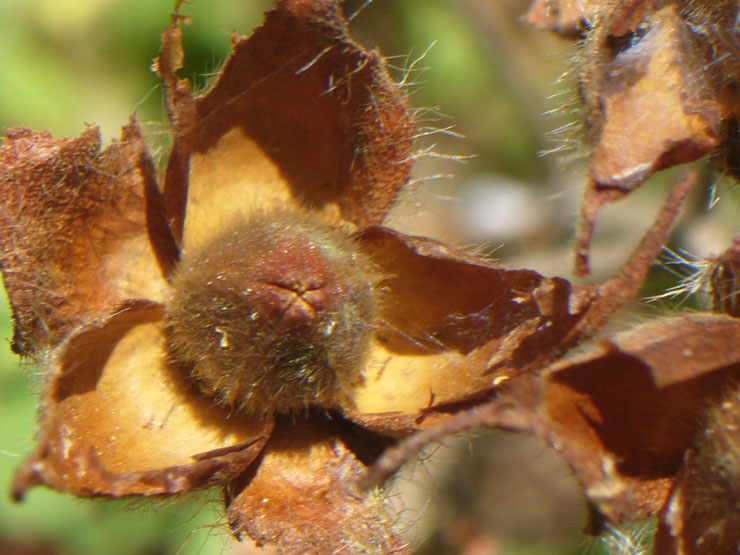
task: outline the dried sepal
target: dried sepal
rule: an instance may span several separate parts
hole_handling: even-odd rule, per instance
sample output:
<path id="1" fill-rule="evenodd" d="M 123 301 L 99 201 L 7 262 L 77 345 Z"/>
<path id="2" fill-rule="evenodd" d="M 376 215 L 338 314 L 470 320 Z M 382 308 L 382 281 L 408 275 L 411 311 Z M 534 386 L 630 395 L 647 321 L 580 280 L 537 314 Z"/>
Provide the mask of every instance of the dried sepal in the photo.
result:
<path id="1" fill-rule="evenodd" d="M 356 422 L 384 434 L 404 437 L 415 428 L 426 428 L 383 454 L 361 481 L 363 487 L 370 487 L 392 476 L 405 461 L 429 443 L 448 435 L 484 426 L 503 428 L 541 436 L 554 445 L 561 445 L 561 441 L 549 426 L 547 415 L 541 414 L 540 405 L 543 394 L 543 373 L 549 372 L 548 365 L 566 353 L 568 349 L 590 338 L 621 308 L 634 297 L 644 280 L 655 258 L 664 244 L 677 217 L 682 203 L 695 180 L 695 175 L 689 174 L 671 192 L 636 251 L 618 275 L 604 283 L 588 287 L 576 287 L 559 278 L 543 278 L 532 294 L 543 314 L 557 315 L 556 321 L 563 327 L 552 336 L 541 332 L 548 327 L 539 325 L 539 318 L 534 318 L 514 330 L 501 343 L 494 340 L 490 343 L 499 351 L 488 361 L 476 382 L 468 375 L 465 387 L 455 382 L 448 390 L 458 394 L 439 401 L 432 395 L 427 407 L 412 413 L 414 400 L 420 408 L 423 395 L 402 397 L 408 404 L 405 411 L 371 414 L 345 411 Z M 452 262 L 452 254 L 458 254 L 457 264 L 468 256 L 425 239 L 403 238 L 406 243 L 418 245 L 418 250 L 448 263 Z M 374 385 L 371 380 L 367 389 L 376 395 L 371 395 L 363 388 L 358 389 L 359 394 L 372 399 L 380 398 L 383 385 L 388 391 L 381 394 L 390 399 L 397 394 L 383 370 Z M 524 357 L 526 363 L 513 368 L 509 366 L 521 357 L 513 356 L 528 343 L 538 356 Z M 590 446 L 586 445 L 564 454 L 569 459 L 587 457 Z M 502 273 L 492 281 L 507 282 L 506 276 L 515 282 L 516 271 L 488 268 Z M 450 373 L 454 376 L 471 372 L 471 367 Z M 433 380 L 427 387 L 433 392 L 440 383 Z M 477 362 L 474 351 L 466 360 L 468 364 Z M 477 349 L 484 354 L 491 345 L 483 345 Z M 479 383 L 481 389 L 470 388 L 469 383 Z M 403 374 L 404 383 L 413 379 Z M 536 274 L 524 270 L 530 279 Z M 566 313 L 576 317 L 569 322 Z M 494 365 L 496 361 L 504 363 L 498 368 Z M 487 385 L 480 377 L 491 380 Z M 479 260 L 474 266 L 480 270 Z M 397 254 L 394 259 L 404 259 Z M 485 295 L 481 290 L 475 295 Z"/>
<path id="2" fill-rule="evenodd" d="M 57 139 L 47 132 L 35 132 L 22 128 L 8 130 L 0 151 L 0 223 L 4 230 L 0 242 L 2 273 L 14 315 L 15 326 L 13 348 L 16 353 L 31 356 L 57 344 L 71 329 L 105 315 L 109 307 L 132 297 L 163 301 L 166 284 L 163 275 L 172 265 L 175 248 L 165 220 L 163 204 L 152 163 L 136 122 L 123 129 L 121 140 L 101 151 L 99 130 L 91 126 L 77 139 Z"/>
<path id="3" fill-rule="evenodd" d="M 706 60 L 697 50 L 692 31 L 681 16 L 676 6 L 670 5 L 644 16 L 639 11 L 627 20 L 606 21 L 589 36 L 583 54 L 585 61 L 580 77 L 587 125 L 593 148 L 591 163 L 591 177 L 596 187 L 610 187 L 628 192 L 661 169 L 699 158 L 719 147 L 721 109 L 711 89 L 712 82 L 702 74 Z"/>
<path id="4" fill-rule="evenodd" d="M 14 493 L 19 499 L 27 489 L 40 483 L 82 496 L 101 495 L 114 496 L 175 494 L 195 488 L 224 483 L 238 476 L 259 453 L 272 428 L 272 421 L 232 419 L 227 410 L 216 407 L 192 387 L 181 370 L 170 366 L 167 360 L 161 305 L 148 301 L 131 301 L 118 309 L 115 315 L 76 331 L 48 355 L 47 381 L 42 392 L 39 447 L 19 472 L 14 487 Z"/>
<path id="5" fill-rule="evenodd" d="M 407 236 L 387 228 L 373 227 L 363 231 L 360 239 L 366 251 L 385 277 L 381 284 L 383 289 L 375 335 L 363 374 L 363 382 L 354 389 L 350 404 L 343 405 L 345 414 L 385 433 L 404 430 L 420 425 L 430 426 L 447 412 L 434 408 L 490 395 L 496 385 L 535 360 L 556 356 L 559 343 L 578 322 L 590 302 L 589 289 L 573 286 L 563 278 L 548 278 L 529 270 L 509 270 L 428 238 Z"/>
<path id="6" fill-rule="evenodd" d="M 645 14 L 649 4 L 637 2 L 626 14 L 623 6 L 610 12 L 589 35 L 582 54 L 583 62 L 580 77 L 586 127 L 592 150 L 589 180 L 583 202 L 577 240 L 579 273 L 587 273 L 588 248 L 596 215 L 603 204 L 620 199 L 639 186 L 657 171 L 678 164 L 695 160 L 717 149 L 721 140 L 722 107 L 712 88 L 712 82 L 703 72 L 708 61 L 697 44 L 693 32 L 674 4 Z"/>
<path id="7" fill-rule="evenodd" d="M 195 103 L 191 90 L 191 85 L 188 79 L 179 77 L 175 72 L 182 68 L 185 54 L 182 45 L 182 31 L 179 23 L 185 19 L 179 12 L 182 2 L 178 0 L 171 24 L 163 33 L 160 53 L 152 67 L 163 79 L 164 99 L 172 131 L 172 146 L 167 161 L 164 178 L 164 194 L 167 219 L 178 246 L 182 243 L 188 193 L 188 186 L 193 129 L 195 124 Z"/>
<path id="8" fill-rule="evenodd" d="M 648 323 L 603 342 L 590 352 L 563 360 L 549 368 L 542 393 L 545 427 L 540 431 L 571 464 L 593 506 L 603 515 L 615 522 L 645 518 L 657 514 L 665 503 L 669 489 L 679 469 L 684 452 L 690 447 L 701 423 L 701 416 L 710 400 L 719 398 L 740 372 L 740 355 L 735 347 L 740 339 L 740 321 L 725 316 L 706 313 L 664 319 Z"/>
<path id="9" fill-rule="evenodd" d="M 689 0 L 685 2 L 656 2 L 649 0 L 574 2 L 564 1 L 535 1 L 527 18 L 539 26 L 570 35 L 583 33 L 585 37 L 576 60 L 585 136 L 590 151 L 591 165 L 578 228 L 576 273 L 588 274 L 588 253 L 596 215 L 604 204 L 623 198 L 659 170 L 695 160 L 709 154 L 730 174 L 737 174 L 737 115 L 740 98 L 737 94 L 740 72 L 736 34 L 737 4 L 735 0 Z"/>
<path id="10" fill-rule="evenodd" d="M 350 448 L 337 422 L 305 420 L 277 426 L 260 459 L 256 474 L 247 473 L 240 483 L 236 482 L 228 489 L 228 516 L 233 529 L 252 538 L 258 545 L 273 544 L 286 553 L 405 553 L 410 551 L 398 534 L 396 518 L 378 491 L 362 496 L 356 491 L 355 481 L 365 467 L 359 457 Z"/>
<path id="11" fill-rule="evenodd" d="M 221 223 L 258 207 L 301 205 L 360 226 L 380 223 L 400 188 L 407 182 L 411 165 L 413 129 L 403 93 L 388 77 L 381 55 L 364 50 L 348 37 L 339 2 L 326 0 L 314 2 L 281 2 L 249 38 L 236 38 L 233 53 L 213 87 L 195 101 L 194 123 L 177 136 L 175 152 L 189 158 L 189 183 L 184 245 L 201 244 L 204 238 L 221 231 Z M 212 215 L 215 209 L 221 215 L 216 223 Z"/>

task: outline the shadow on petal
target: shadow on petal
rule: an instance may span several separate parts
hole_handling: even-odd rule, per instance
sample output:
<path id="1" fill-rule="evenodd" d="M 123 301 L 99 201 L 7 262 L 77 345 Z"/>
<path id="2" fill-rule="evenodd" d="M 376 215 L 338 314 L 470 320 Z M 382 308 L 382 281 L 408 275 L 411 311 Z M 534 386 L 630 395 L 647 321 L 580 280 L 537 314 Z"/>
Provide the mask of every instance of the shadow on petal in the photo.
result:
<path id="1" fill-rule="evenodd" d="M 389 78 L 381 55 L 364 50 L 348 37 L 339 2 L 294 3 L 281 1 L 250 38 L 235 38 L 234 51 L 210 92 L 196 99 L 193 113 L 181 116 L 194 122 L 176 144 L 175 159 L 189 156 L 190 165 L 184 245 L 189 246 L 221 230 L 222 223 L 257 208 L 297 204 L 361 226 L 380 223 L 410 174 L 414 130 L 404 94 Z"/>

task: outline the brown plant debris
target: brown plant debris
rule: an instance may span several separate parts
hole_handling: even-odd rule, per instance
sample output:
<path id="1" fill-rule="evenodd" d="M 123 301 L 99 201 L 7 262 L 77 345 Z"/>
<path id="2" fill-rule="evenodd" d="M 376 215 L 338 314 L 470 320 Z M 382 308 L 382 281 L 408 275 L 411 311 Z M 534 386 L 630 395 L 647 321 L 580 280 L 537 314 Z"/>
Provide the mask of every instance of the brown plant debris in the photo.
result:
<path id="1" fill-rule="evenodd" d="M 578 76 L 586 139 L 590 150 L 590 178 L 585 191 L 576 243 L 576 271 L 587 275 L 590 241 L 597 213 L 604 204 L 624 197 L 661 169 L 692 161 L 710 153 L 729 174 L 737 173 L 736 123 L 740 72 L 736 26 L 738 3 L 734 0 L 631 0 L 627 2 L 603 1 L 588 3 L 578 17 L 576 7 L 582 3 L 565 1 L 535 2 L 528 19 L 537 25 L 569 34 L 575 29 L 587 29 L 586 37 L 578 57 Z"/>

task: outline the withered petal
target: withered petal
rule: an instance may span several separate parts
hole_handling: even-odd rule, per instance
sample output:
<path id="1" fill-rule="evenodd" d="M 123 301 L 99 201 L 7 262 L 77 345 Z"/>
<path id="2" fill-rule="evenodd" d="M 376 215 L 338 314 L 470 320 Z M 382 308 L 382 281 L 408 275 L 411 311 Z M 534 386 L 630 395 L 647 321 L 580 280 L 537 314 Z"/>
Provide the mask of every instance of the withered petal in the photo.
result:
<path id="1" fill-rule="evenodd" d="M 374 227 L 362 232 L 361 241 L 373 260 L 387 277 L 383 283 L 380 320 L 364 375 L 364 383 L 354 391 L 351 405 L 342 407 L 347 416 L 385 434 L 395 429 L 403 434 L 416 424 L 431 425 L 442 415 L 444 405 L 488 396 L 495 387 L 535 361 L 543 365 L 560 355 L 561 342 L 576 325 L 591 302 L 590 289 L 574 286 L 562 278 L 547 278 L 529 270 L 508 270 L 431 239 L 407 236 L 387 228 Z"/>
<path id="2" fill-rule="evenodd" d="M 249 536 L 260 546 L 273 544 L 288 553 L 408 553 L 409 549 L 396 533 L 397 518 L 380 493 L 360 494 L 354 484 L 365 468 L 343 441 L 338 423 L 316 418 L 310 418 L 304 421 L 278 424 L 259 461 L 243 479 L 241 484 L 233 483 L 228 493 L 232 501 L 228 508 L 229 521 L 236 534 Z"/>
<path id="3" fill-rule="evenodd" d="M 38 447 L 19 472 L 13 491 L 18 498 L 30 487 L 41 483 L 82 496 L 98 495 L 115 496 L 173 494 L 208 485 L 221 484 L 240 474 L 259 453 L 270 434 L 273 422 L 237 418 L 202 395 L 187 382 L 184 371 L 167 364 L 161 304 L 131 300 L 114 315 L 95 325 L 79 329 L 49 355 L 49 372 L 42 396 L 41 429 Z"/>
<path id="4" fill-rule="evenodd" d="M 569 358 L 553 365 L 545 377 L 541 412 L 545 423 L 541 432 L 571 464 L 593 505 L 608 518 L 617 522 L 644 518 L 657 514 L 665 504 L 670 486 L 678 471 L 685 451 L 691 446 L 708 404 L 723 395 L 728 386 L 740 376 L 740 352 L 736 347 L 740 338 L 740 321 L 723 315 L 697 313 L 650 322 L 602 343 L 587 353 Z"/>
<path id="5" fill-rule="evenodd" d="M 186 134 L 176 139 L 191 149 L 187 215 L 185 219 L 185 246 L 200 242 L 234 218 L 259 208 L 293 204 L 323 212 L 331 219 L 342 219 L 360 226 L 380 223 L 396 197 L 396 193 L 409 179 L 414 131 L 402 90 L 388 78 L 383 58 L 376 52 L 365 51 L 348 37 L 338 0 L 319 0 L 295 2 L 280 2 L 250 38 L 236 40 L 233 53 L 211 91 L 196 99 L 194 122 Z"/>
<path id="6" fill-rule="evenodd" d="M 101 312 L 131 296 L 162 301 L 166 285 L 163 275 L 173 263 L 174 245 L 166 223 L 153 165 L 136 121 L 123 129 L 122 139 L 101 151 L 99 129 L 91 126 L 77 139 L 57 139 L 47 132 L 35 132 L 22 128 L 8 130 L 0 151 L 0 224 L 4 231 L 0 238 L 1 265 L 5 285 L 14 314 L 15 329 L 13 348 L 16 353 L 30 356 L 57 344 L 71 329 L 102 316 Z"/>

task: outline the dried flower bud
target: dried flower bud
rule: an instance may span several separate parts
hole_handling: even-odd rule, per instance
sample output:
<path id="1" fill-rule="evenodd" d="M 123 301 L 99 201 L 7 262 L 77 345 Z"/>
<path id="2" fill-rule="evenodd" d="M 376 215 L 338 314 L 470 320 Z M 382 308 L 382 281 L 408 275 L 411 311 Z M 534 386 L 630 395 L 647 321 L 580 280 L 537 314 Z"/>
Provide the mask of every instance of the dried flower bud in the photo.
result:
<path id="1" fill-rule="evenodd" d="M 303 410 L 310 405 L 334 406 L 347 390 L 360 381 L 360 368 L 368 348 L 376 311 L 374 287 L 378 277 L 373 264 L 349 233 L 318 218 L 298 211 L 280 210 L 253 215 L 202 245 L 186 252 L 172 280 L 173 292 L 167 306 L 170 350 L 173 357 L 188 367 L 204 391 L 222 403 L 256 415 Z"/>

